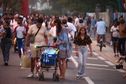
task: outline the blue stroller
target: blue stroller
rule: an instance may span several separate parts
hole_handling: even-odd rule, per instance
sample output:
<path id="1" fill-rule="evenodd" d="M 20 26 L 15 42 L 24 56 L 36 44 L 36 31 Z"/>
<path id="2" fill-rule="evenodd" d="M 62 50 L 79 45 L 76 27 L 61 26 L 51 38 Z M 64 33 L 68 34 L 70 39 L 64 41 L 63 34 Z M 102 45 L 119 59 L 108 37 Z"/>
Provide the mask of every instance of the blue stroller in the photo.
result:
<path id="1" fill-rule="evenodd" d="M 55 81 L 59 81 L 59 74 L 57 73 L 58 63 L 58 56 L 59 50 L 57 49 L 52 48 L 54 47 L 48 46 L 43 46 L 46 47 L 44 51 L 41 53 L 40 60 L 40 64 L 39 77 L 38 76 L 39 80 L 44 80 L 44 71 L 49 71 L 50 68 L 54 68 L 53 79 Z"/>

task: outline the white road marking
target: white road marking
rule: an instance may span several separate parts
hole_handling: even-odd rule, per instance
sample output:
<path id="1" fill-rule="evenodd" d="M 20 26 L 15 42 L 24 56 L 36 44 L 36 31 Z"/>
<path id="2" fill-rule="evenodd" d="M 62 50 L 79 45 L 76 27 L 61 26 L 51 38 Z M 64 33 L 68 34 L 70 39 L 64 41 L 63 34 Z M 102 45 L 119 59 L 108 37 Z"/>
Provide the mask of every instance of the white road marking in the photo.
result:
<path id="1" fill-rule="evenodd" d="M 109 67 L 109 65 L 97 64 L 86 63 L 86 65 L 94 66 L 103 67 Z"/>
<path id="2" fill-rule="evenodd" d="M 95 52 L 92 53 L 96 56 L 99 55 Z"/>
<path id="3" fill-rule="evenodd" d="M 126 73 L 126 71 L 121 69 L 118 69 L 116 70 L 122 73 Z"/>
<path id="4" fill-rule="evenodd" d="M 94 60 L 98 60 L 98 58 L 94 57 L 89 57 L 86 59 Z M 77 56 L 73 56 L 74 60 L 75 59 L 79 58 Z"/>
<path id="5" fill-rule="evenodd" d="M 86 63 L 86 65 L 92 66 L 105 67 L 109 67 L 109 65 L 97 64 Z M 78 67 L 78 63 L 76 59 L 76 57 L 71 56 L 69 59 L 74 63 L 75 67 Z"/>
<path id="6" fill-rule="evenodd" d="M 109 61 L 105 61 L 108 65 L 113 66 L 115 66 L 115 64 L 113 64 L 113 63 Z"/>
<path id="7" fill-rule="evenodd" d="M 21 67 L 21 69 L 28 69 L 30 68 Z"/>
<path id="8" fill-rule="evenodd" d="M 98 60 L 98 58 L 93 57 L 89 57 L 86 59 L 94 60 Z"/>
<path id="9" fill-rule="evenodd" d="M 90 79 L 92 78 L 86 77 L 84 77 L 88 84 L 96 84 Z"/>
<path id="10" fill-rule="evenodd" d="M 105 67 L 109 67 L 109 65 L 112 66 L 116 65 L 114 64 L 113 63 L 109 61 L 106 61 L 104 60 L 107 60 L 102 57 L 98 56 L 99 55 L 95 52 L 92 53 L 99 58 L 99 59 L 104 61 L 106 62 L 105 63 L 109 64 L 108 65 L 94 64 L 87 63 L 86 65 L 95 66 L 97 66 L 102 67 L 100 66 Z M 118 69 L 115 70 L 103 68 L 89 67 L 86 68 L 94 69 L 103 70 L 116 71 L 123 73 L 125 73 L 126 71 L 121 69 L 116 70 Z M 75 60 L 79 57 L 75 56 L 73 57 L 72 55 L 71 59 L 73 63 L 74 63 L 76 68 L 78 67 L 78 62 Z M 88 57 L 88 59 L 92 59 L 97 60 L 97 58 L 94 58 Z"/>
<path id="11" fill-rule="evenodd" d="M 69 59 L 73 62 L 76 68 L 78 67 L 78 63 L 72 55 Z"/>
<path id="12" fill-rule="evenodd" d="M 97 56 L 99 59 L 105 61 L 106 59 L 100 56 Z"/>
<path id="13" fill-rule="evenodd" d="M 100 70 L 111 71 L 116 71 L 118 70 L 112 69 L 103 68 L 93 67 L 87 67 L 87 69 L 91 69 Z"/>

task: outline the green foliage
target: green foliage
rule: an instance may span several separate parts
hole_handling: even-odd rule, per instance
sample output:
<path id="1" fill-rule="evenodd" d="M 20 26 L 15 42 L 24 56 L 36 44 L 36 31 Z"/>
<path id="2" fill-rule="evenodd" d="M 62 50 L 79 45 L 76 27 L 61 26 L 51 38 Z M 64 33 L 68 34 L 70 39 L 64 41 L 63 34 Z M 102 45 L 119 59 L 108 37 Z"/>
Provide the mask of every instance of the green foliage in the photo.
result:
<path id="1" fill-rule="evenodd" d="M 118 5 L 117 0 L 50 0 L 50 4 L 51 4 L 53 8 L 52 7 L 52 12 L 59 12 L 61 13 L 69 11 L 85 12 L 94 12 L 97 4 L 99 4 L 99 9 L 100 7 L 101 11 L 105 11 L 107 6 L 110 6 L 114 11 L 114 9 L 118 9 L 119 8 Z M 21 9 L 21 1 L 23 0 L 2 0 L 3 2 L 4 9 L 8 8 L 7 7 L 12 9 L 13 11 L 17 10 L 15 11 L 20 11 Z M 29 0 L 29 5 L 30 3 L 33 7 L 35 4 L 35 3 L 39 0 Z M 42 0 L 42 2 L 45 1 L 47 0 Z"/>
<path id="2" fill-rule="evenodd" d="M 11 5 L 12 10 L 14 11 L 18 11 L 18 13 L 21 9 L 21 0 L 13 0 L 13 1 Z"/>
<path id="3" fill-rule="evenodd" d="M 114 9 L 115 9 L 119 8 L 117 7 L 117 3 L 116 0 L 104 0 L 106 1 L 102 0 L 57 0 L 57 2 L 58 2 L 62 5 L 66 7 L 68 7 L 66 8 L 70 10 L 83 11 L 95 11 L 96 4 L 100 4 L 100 7 L 101 11 L 105 11 L 107 5 L 108 6 L 109 5 L 110 6 Z"/>
<path id="4" fill-rule="evenodd" d="M 8 12 L 19 11 L 21 10 L 21 1 L 23 0 L 2 0 L 3 8 L 4 12 Z"/>

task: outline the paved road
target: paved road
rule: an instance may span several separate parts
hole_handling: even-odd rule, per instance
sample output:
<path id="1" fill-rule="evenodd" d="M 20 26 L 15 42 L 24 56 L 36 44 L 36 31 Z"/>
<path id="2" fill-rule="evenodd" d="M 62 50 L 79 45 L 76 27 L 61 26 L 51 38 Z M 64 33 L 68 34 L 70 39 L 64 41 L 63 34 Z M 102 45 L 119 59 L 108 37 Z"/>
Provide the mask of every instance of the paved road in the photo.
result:
<path id="1" fill-rule="evenodd" d="M 94 48 L 93 47 L 94 51 L 94 56 L 92 57 L 88 57 L 87 64 L 87 76 L 83 79 L 80 80 L 76 79 L 75 78 L 77 71 L 75 64 L 74 64 L 71 62 L 68 63 L 68 68 L 66 74 L 66 79 L 58 82 L 54 82 L 52 79 L 52 75 L 53 71 L 51 69 L 49 72 L 45 72 L 44 74 L 46 79 L 45 81 L 38 81 L 38 79 L 34 78 L 27 78 L 27 76 L 30 70 L 28 69 L 21 69 L 19 65 L 19 59 L 16 53 L 13 53 L 13 51 L 11 51 L 10 61 L 9 62 L 9 66 L 4 66 L 2 62 L 2 56 L 0 52 L 0 84 L 43 84 L 41 83 L 48 84 L 126 84 L 126 79 L 123 79 L 122 76 L 123 75 L 125 71 L 123 70 L 117 70 L 115 69 L 115 65 L 111 62 L 101 56 L 101 52 L 100 55 L 97 50 Z M 78 60 L 78 59 L 73 53 L 73 57 L 77 62 Z M 93 46 L 95 46 L 94 44 Z M 106 48 L 108 48 L 107 46 Z M 103 55 L 105 55 L 104 53 Z"/>

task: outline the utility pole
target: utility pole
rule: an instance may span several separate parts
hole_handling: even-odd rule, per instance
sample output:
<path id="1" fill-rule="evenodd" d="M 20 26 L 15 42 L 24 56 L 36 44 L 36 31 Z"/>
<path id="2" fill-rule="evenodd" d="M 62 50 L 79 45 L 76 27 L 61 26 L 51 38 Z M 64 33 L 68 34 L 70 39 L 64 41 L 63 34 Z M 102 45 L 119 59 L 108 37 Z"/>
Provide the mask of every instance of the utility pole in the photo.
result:
<path id="1" fill-rule="evenodd" d="M 22 13 L 25 17 L 26 16 L 29 14 L 29 0 L 22 0 Z"/>

